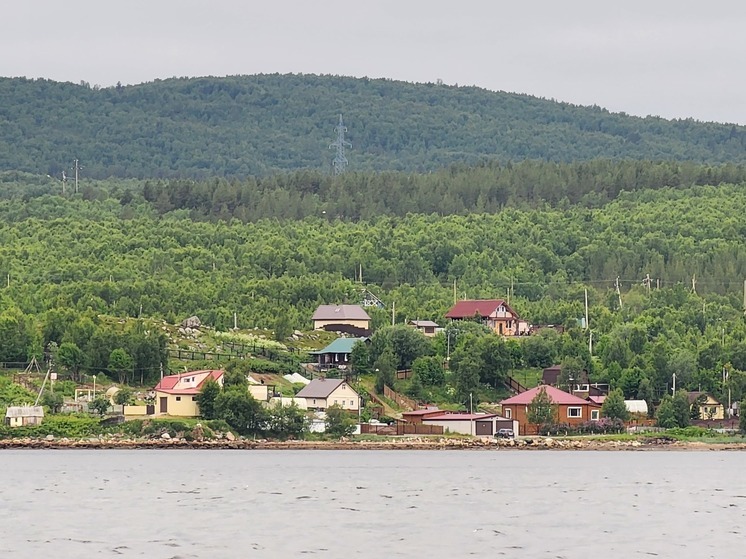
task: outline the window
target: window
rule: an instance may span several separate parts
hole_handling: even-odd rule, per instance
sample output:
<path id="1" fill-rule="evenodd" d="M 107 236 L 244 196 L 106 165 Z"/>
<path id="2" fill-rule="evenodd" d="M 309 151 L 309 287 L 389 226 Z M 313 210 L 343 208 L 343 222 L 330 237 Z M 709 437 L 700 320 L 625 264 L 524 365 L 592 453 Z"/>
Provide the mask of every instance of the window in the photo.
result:
<path id="1" fill-rule="evenodd" d="M 504 410 L 504 414 L 507 419 L 512 419 L 512 409 L 508 408 L 507 408 Z"/>
<path id="2" fill-rule="evenodd" d="M 568 407 L 567 410 L 567 417 L 570 418 L 581 418 L 582 416 L 582 408 L 580 407 Z"/>
<path id="3" fill-rule="evenodd" d="M 176 396 L 176 401 L 181 401 L 181 397 L 180 396 Z"/>
<path id="4" fill-rule="evenodd" d="M 197 401 L 197 397 L 196 396 L 192 396 L 192 401 Z"/>
<path id="5" fill-rule="evenodd" d="M 594 410 L 591 410 L 591 419 L 592 421 L 596 421 L 599 420 L 600 412 L 600 410 L 596 410 L 598 409 Z"/>
<path id="6" fill-rule="evenodd" d="M 352 399 L 350 402 L 351 407 L 352 406 L 354 406 L 354 402 Z"/>

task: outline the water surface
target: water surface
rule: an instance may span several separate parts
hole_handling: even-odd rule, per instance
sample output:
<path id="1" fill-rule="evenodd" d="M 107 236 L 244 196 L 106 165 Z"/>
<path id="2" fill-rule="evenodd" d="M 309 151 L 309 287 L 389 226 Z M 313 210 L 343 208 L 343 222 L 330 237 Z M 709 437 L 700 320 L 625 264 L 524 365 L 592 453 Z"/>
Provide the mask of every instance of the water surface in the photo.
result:
<path id="1" fill-rule="evenodd" d="M 664 557 L 697 558 L 739 556 L 744 542 L 743 526 L 746 521 L 746 487 L 742 473 L 746 467 L 746 453 L 720 452 L 436 451 L 3 450 L 0 457 L 0 557 L 24 558 L 145 557 L 156 559 L 323 556 L 385 559 L 391 557 L 544 557 L 551 558 Z"/>

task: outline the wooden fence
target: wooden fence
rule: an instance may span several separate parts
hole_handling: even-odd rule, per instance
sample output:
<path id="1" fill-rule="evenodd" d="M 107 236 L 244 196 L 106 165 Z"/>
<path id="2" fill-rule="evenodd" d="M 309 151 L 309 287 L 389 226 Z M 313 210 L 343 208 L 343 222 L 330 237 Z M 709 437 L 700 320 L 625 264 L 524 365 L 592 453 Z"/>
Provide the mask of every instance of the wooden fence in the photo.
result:
<path id="1" fill-rule="evenodd" d="M 417 409 L 417 403 L 413 400 L 396 392 L 390 388 L 386 385 L 384 385 L 384 397 L 388 398 L 392 400 L 397 403 L 400 407 L 407 408 L 411 411 Z"/>

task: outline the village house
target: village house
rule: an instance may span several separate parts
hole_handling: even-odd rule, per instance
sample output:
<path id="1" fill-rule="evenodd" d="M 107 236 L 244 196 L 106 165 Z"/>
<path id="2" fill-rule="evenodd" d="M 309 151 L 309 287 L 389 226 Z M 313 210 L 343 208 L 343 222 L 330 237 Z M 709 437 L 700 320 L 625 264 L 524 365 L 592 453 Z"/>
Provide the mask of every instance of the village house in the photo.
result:
<path id="1" fill-rule="evenodd" d="M 200 415 L 199 407 L 197 403 L 197 398 L 205 382 L 210 378 L 214 379 L 222 388 L 223 384 L 224 370 L 201 370 L 172 375 L 164 376 L 154 389 L 156 405 L 156 415 L 163 415 L 183 417 L 196 417 Z"/>
<path id="2" fill-rule="evenodd" d="M 448 312 L 445 317 L 453 321 L 470 320 L 478 320 L 499 335 L 508 336 L 527 335 L 529 331 L 529 324 L 520 318 L 516 312 L 502 299 L 492 300 L 466 300 L 458 301 Z"/>
<path id="3" fill-rule="evenodd" d="M 352 350 L 356 343 L 361 342 L 366 343 L 369 339 L 365 337 L 355 338 L 338 338 L 321 350 L 309 352 L 311 355 L 315 355 L 317 359 L 317 366 L 319 370 L 325 370 L 331 368 L 346 368 L 350 363 L 350 358 Z"/>
<path id="4" fill-rule="evenodd" d="M 313 380 L 296 394 L 296 398 L 304 398 L 306 402 L 306 407 L 308 410 L 323 411 L 327 408 L 336 404 L 346 410 L 353 412 L 358 412 L 360 408 L 360 398 L 357 392 L 343 379 L 326 379 L 322 378 Z"/>
<path id="5" fill-rule="evenodd" d="M 38 425 L 42 423 L 44 416 L 44 411 L 42 406 L 26 405 L 24 406 L 11 406 L 7 408 L 5 418 L 5 425 L 12 427 L 17 427 L 33 425 Z"/>
<path id="6" fill-rule="evenodd" d="M 502 414 L 507 418 L 519 421 L 519 434 L 536 434 L 531 431 L 537 427 L 528 421 L 528 415 L 529 407 L 539 392 L 544 389 L 551 400 L 554 411 L 554 422 L 563 424 L 578 425 L 590 421 L 600 420 L 600 405 L 552 386 L 540 385 L 531 389 L 499 402 L 502 406 Z"/>
<path id="7" fill-rule="evenodd" d="M 313 314 L 312 318 L 314 330 L 324 330 L 336 332 L 342 332 L 358 336 L 368 336 L 370 333 L 370 326 L 371 318 L 360 305 L 320 305 Z"/>
<path id="8" fill-rule="evenodd" d="M 687 394 L 690 406 L 693 407 L 696 403 L 698 414 L 698 419 L 703 420 L 721 420 L 725 419 L 725 406 L 717 400 L 711 395 L 704 392 L 694 391 Z"/>
<path id="9" fill-rule="evenodd" d="M 408 325 L 420 331 L 427 337 L 434 337 L 436 334 L 439 327 L 437 323 L 433 321 L 427 320 L 409 320 Z"/>

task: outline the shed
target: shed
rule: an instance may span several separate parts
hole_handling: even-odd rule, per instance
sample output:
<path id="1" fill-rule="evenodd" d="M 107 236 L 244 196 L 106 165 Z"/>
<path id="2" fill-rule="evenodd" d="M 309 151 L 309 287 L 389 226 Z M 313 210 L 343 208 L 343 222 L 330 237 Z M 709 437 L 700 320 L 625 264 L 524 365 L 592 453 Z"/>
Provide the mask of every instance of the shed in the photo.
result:
<path id="1" fill-rule="evenodd" d="M 481 436 L 492 436 L 500 429 L 512 429 L 516 434 L 518 431 L 518 422 L 495 414 L 479 413 L 443 413 L 440 415 L 433 415 L 422 417 L 422 423 L 428 425 L 435 425 L 442 426 L 447 432 Z"/>
<path id="2" fill-rule="evenodd" d="M 44 416 L 44 411 L 42 406 L 37 406 L 28 405 L 24 406 L 12 406 L 7 408 L 5 418 L 5 424 L 11 427 L 17 427 L 31 425 L 37 425 L 41 424 Z"/>

